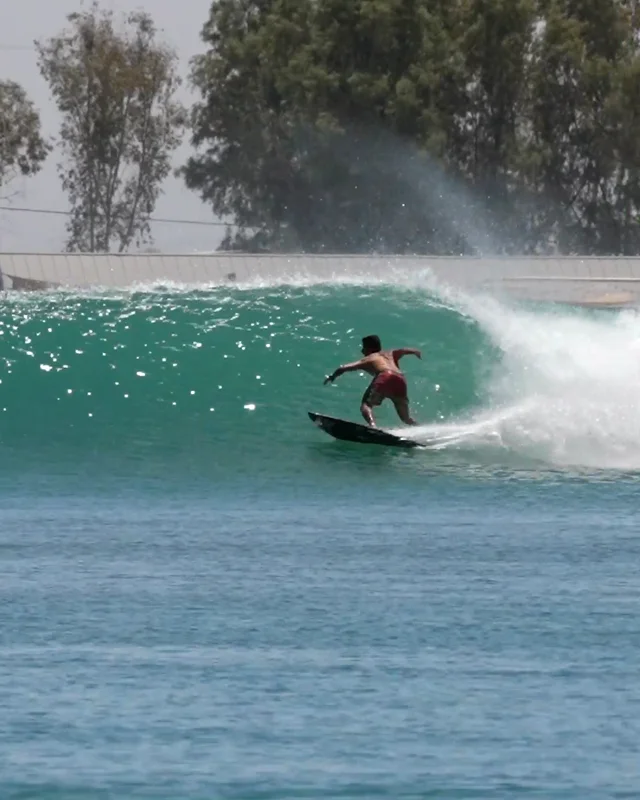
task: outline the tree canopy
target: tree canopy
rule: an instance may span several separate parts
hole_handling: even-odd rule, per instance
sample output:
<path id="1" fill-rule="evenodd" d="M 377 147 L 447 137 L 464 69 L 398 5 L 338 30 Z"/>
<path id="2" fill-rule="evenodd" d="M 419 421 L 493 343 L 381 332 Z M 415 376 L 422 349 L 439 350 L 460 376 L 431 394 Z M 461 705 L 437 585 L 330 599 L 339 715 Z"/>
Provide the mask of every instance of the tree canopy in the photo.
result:
<path id="1" fill-rule="evenodd" d="M 636 118 L 640 115 L 639 17 L 629 0 L 421 0 L 215 0 L 201 35 L 207 50 L 193 60 L 191 80 L 200 97 L 191 111 L 193 153 L 182 170 L 186 182 L 219 216 L 232 218 L 239 228 L 229 231 L 222 247 L 312 252 L 447 253 L 566 252 L 624 254 L 640 253 L 640 136 Z"/>
<path id="2" fill-rule="evenodd" d="M 67 249 L 108 252 L 113 245 L 122 252 L 133 242 L 140 243 L 150 240 L 149 218 L 153 211 L 164 180 L 171 171 L 171 157 L 179 142 L 184 120 L 184 110 L 174 97 L 179 84 L 175 53 L 157 39 L 157 32 L 150 15 L 138 12 L 126 15 L 122 30 L 115 28 L 113 12 L 101 10 L 95 2 L 89 10 L 69 15 L 70 28 L 37 46 L 41 73 L 49 84 L 61 115 L 60 142 L 63 158 L 59 164 L 63 187 L 68 194 L 71 206 Z"/>
<path id="3" fill-rule="evenodd" d="M 50 144 L 42 137 L 40 117 L 33 104 L 28 98 L 23 88 L 14 81 L 0 81 L 0 195 L 4 195 L 4 190 L 11 181 L 19 175 L 29 176 L 39 172 L 51 148 Z"/>

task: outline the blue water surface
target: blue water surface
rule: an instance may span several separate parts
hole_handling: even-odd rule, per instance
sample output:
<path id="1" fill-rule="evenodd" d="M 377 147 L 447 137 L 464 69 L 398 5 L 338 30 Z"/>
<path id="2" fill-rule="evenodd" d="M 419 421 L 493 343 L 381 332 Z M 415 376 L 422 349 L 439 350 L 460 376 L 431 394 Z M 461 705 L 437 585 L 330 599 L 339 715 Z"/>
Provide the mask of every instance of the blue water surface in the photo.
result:
<path id="1" fill-rule="evenodd" d="M 636 479 L 580 476 L 462 474 L 453 470 L 391 474 L 328 439 L 311 458 L 334 459 L 341 480 L 293 481 L 281 486 L 238 483 L 233 494 L 225 487 L 181 484 L 177 476 L 106 483 L 92 494 L 79 478 L 76 492 L 66 477 L 53 478 L 39 495 L 5 477 L 0 548 L 0 797 L 12 800 L 171 798 L 186 800 L 309 798 L 636 798 L 640 784 L 640 682 L 640 590 Z M 352 485 L 343 479 L 352 459 Z"/>

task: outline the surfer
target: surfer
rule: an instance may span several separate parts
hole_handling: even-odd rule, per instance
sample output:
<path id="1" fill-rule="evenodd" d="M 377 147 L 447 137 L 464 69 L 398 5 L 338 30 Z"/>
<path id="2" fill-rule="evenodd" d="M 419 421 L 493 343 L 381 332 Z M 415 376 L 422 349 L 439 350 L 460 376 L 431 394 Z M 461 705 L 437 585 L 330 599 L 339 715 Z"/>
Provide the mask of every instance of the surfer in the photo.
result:
<path id="1" fill-rule="evenodd" d="M 370 426 L 376 427 L 371 407 L 380 405 L 384 399 L 391 399 L 399 417 L 405 424 L 412 425 L 417 424 L 410 415 L 406 379 L 398 365 L 399 360 L 405 355 L 414 355 L 421 359 L 421 351 L 414 348 L 400 348 L 387 351 L 382 350 L 380 339 L 377 335 L 369 335 L 362 338 L 362 359 L 339 367 L 325 379 L 324 384 L 332 382 L 343 373 L 353 371 L 364 371 L 374 376 L 362 399 L 360 409 L 362 415 Z"/>

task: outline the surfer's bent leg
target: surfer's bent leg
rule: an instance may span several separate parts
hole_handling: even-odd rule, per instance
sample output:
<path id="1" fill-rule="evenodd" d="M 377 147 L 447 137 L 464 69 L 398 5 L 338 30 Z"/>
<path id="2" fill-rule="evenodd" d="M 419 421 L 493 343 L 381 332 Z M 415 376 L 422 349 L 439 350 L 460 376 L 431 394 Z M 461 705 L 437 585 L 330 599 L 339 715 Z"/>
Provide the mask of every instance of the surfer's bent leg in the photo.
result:
<path id="1" fill-rule="evenodd" d="M 362 403 L 360 409 L 362 415 L 367 423 L 372 427 L 376 427 L 374 418 L 371 409 L 366 403 Z"/>
<path id="2" fill-rule="evenodd" d="M 410 415 L 407 387 L 407 383 L 404 375 L 391 373 L 387 379 L 388 395 L 392 402 L 401 421 L 408 425 L 415 425 L 417 424 Z"/>
<path id="3" fill-rule="evenodd" d="M 372 411 L 372 406 L 379 405 L 382 399 L 377 393 L 374 386 L 376 378 L 373 380 L 363 395 L 360 408 L 361 413 L 365 420 L 370 426 L 375 427 L 375 422 Z"/>
<path id="4" fill-rule="evenodd" d="M 408 398 L 406 397 L 397 397 L 391 398 L 399 418 L 406 424 L 411 425 L 417 425 L 416 421 L 410 416 Z"/>

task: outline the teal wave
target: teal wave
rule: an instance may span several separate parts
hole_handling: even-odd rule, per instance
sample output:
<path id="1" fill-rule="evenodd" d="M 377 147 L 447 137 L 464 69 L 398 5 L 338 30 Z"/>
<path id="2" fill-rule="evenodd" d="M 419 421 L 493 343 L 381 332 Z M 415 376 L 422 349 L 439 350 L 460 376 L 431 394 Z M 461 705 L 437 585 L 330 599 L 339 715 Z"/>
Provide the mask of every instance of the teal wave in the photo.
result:
<path id="1" fill-rule="evenodd" d="M 562 307 L 525 306 L 486 296 L 463 295 L 425 281 L 370 283 L 362 276 L 352 283 L 222 288 L 151 288 L 134 292 L 16 294 L 6 296 L 0 306 L 0 357 L 4 366 L 0 386 L 0 474 L 48 476 L 60 474 L 126 481 L 131 475 L 174 479 L 183 485 L 200 480 L 210 487 L 257 486 L 267 481 L 352 480 L 349 470 L 370 469 L 379 462 L 414 471 L 443 467 L 442 453 L 459 464 L 523 462 L 561 467 L 639 469 L 640 458 L 640 373 L 637 368 L 640 319 L 636 312 L 600 313 Z M 377 332 L 386 346 L 416 346 L 423 350 L 423 360 L 405 358 L 413 415 L 421 425 L 410 433 L 434 444 L 427 459 L 374 454 L 368 448 L 339 446 L 309 422 L 309 409 L 359 421 L 359 403 L 368 379 L 352 372 L 326 387 L 323 378 L 341 363 L 357 358 L 362 336 Z M 378 424 L 394 429 L 402 427 L 389 403 L 376 412 Z M 346 472 L 341 473 L 336 461 L 343 458 Z"/>
<path id="2" fill-rule="evenodd" d="M 44 453 L 48 464 L 86 458 L 140 458 L 223 463 L 227 473 L 240 469 L 257 472 L 291 460 L 291 449 L 304 440 L 317 440 L 318 433 L 307 421 L 308 408 L 359 420 L 358 403 L 366 384 L 364 376 L 346 374 L 333 386 L 323 387 L 324 376 L 339 364 L 358 357 L 361 336 L 375 331 L 387 346 L 421 346 L 424 360 L 404 360 L 415 415 L 423 421 L 444 420 L 481 400 L 483 372 L 492 359 L 492 345 L 474 322 L 423 293 L 400 288 L 326 285 L 317 287 L 158 292 L 152 291 L 118 295 L 35 294 L 5 299 L 0 308 L 0 355 L 3 365 L 0 434 L 3 447 L 12 451 L 13 463 L 36 463 Z M 378 416 L 381 424 L 397 425 L 392 409 L 383 407 Z M 255 444 L 259 443 L 265 464 L 258 457 Z"/>

